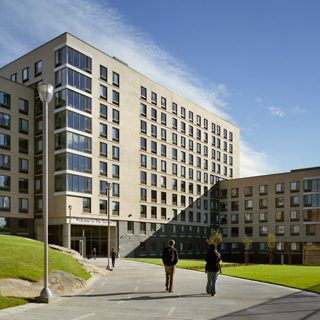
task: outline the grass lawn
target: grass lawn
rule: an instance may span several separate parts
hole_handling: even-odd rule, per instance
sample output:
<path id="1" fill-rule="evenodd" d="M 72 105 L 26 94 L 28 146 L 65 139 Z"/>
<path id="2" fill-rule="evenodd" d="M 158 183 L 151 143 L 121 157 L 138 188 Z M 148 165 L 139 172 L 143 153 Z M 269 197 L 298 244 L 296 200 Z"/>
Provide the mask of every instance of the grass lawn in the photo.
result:
<path id="1" fill-rule="evenodd" d="M 320 293 L 320 266 L 287 265 L 251 265 L 247 266 L 243 265 L 237 265 L 230 263 L 222 263 L 222 274 L 230 276 L 271 283 L 304 290 Z M 204 271 L 205 262 L 200 260 L 179 260 L 177 267 L 182 268 L 201 271 Z M 132 260 L 160 265 L 163 265 L 160 258 L 133 258 Z"/>
<path id="2" fill-rule="evenodd" d="M 29 302 L 28 300 L 22 298 L 18 298 L 8 297 L 0 296 L 0 310 L 3 309 L 12 307 L 25 304 Z"/>
<path id="3" fill-rule="evenodd" d="M 1 250 L 0 261 L 0 278 L 15 278 L 33 281 L 40 281 L 43 277 L 43 243 L 38 241 L 28 239 L 14 236 L 0 235 L 0 246 Z M 90 278 L 90 276 L 78 262 L 68 254 L 51 249 L 49 249 L 49 274 L 53 269 L 64 271 L 86 280 Z"/>
<path id="4" fill-rule="evenodd" d="M 223 274 L 226 275 L 248 279 L 277 284 L 299 289 L 320 293 L 320 266 L 287 265 L 251 265 L 247 266 L 242 266 L 226 268 L 222 270 Z"/>

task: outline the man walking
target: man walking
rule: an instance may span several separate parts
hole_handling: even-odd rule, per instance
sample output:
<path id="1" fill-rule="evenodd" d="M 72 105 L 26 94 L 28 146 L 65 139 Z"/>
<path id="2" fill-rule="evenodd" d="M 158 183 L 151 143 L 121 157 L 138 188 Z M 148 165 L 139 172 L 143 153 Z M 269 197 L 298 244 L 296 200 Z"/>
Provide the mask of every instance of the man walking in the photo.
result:
<path id="1" fill-rule="evenodd" d="M 162 259 L 165 269 L 166 277 L 166 281 L 165 288 L 166 286 L 166 291 L 171 292 L 173 291 L 173 279 L 175 268 L 176 263 L 177 265 L 178 259 L 178 253 L 176 249 L 174 247 L 175 241 L 171 239 L 168 244 L 168 245 L 163 251 L 162 255 Z"/>
<path id="2" fill-rule="evenodd" d="M 216 293 L 216 281 L 220 270 L 220 266 L 219 261 L 221 260 L 221 256 L 219 252 L 217 252 L 216 247 L 214 244 L 210 244 L 205 258 L 206 262 L 205 270 L 207 274 L 207 283 L 206 290 L 207 294 L 211 294 L 213 297 Z"/>

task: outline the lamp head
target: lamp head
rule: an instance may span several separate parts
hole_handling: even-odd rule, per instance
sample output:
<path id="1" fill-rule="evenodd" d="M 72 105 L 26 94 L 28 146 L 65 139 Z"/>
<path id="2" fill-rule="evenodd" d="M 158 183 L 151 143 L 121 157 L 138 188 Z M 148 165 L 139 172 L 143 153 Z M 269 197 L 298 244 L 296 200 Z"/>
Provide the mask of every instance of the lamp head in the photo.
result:
<path id="1" fill-rule="evenodd" d="M 48 83 L 39 83 L 37 87 L 40 98 L 42 102 L 49 103 L 51 100 L 53 96 L 53 93 L 54 89 L 52 85 Z"/>

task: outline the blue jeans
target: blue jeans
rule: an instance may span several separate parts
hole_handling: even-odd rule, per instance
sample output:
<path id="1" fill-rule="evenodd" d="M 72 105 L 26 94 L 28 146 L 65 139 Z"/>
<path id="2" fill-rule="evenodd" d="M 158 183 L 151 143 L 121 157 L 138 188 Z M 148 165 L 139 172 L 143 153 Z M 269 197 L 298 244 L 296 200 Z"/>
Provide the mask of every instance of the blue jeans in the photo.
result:
<path id="1" fill-rule="evenodd" d="M 216 292 L 216 281 L 218 276 L 218 272 L 207 272 L 207 279 L 208 279 L 206 288 L 206 292 L 209 294 L 215 294 Z"/>

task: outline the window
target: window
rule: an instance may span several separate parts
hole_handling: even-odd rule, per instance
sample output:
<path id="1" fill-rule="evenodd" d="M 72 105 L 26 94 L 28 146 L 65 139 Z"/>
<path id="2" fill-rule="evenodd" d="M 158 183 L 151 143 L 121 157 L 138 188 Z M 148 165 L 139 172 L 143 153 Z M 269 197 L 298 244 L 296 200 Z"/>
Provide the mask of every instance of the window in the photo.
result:
<path id="1" fill-rule="evenodd" d="M 10 191 L 10 176 L 0 175 L 0 190 L 6 191 Z"/>
<path id="2" fill-rule="evenodd" d="M 140 183 L 143 184 L 147 184 L 147 175 L 145 171 L 140 171 Z"/>
<path id="3" fill-rule="evenodd" d="M 119 129 L 117 128 L 112 128 L 112 141 L 116 141 L 119 142 Z"/>
<path id="4" fill-rule="evenodd" d="M 267 222 L 268 218 L 267 212 L 260 212 L 259 215 L 259 222 Z"/>
<path id="5" fill-rule="evenodd" d="M 29 206 L 28 201 L 28 199 L 24 198 L 19 198 L 19 213 L 28 213 Z"/>
<path id="6" fill-rule="evenodd" d="M 299 181 L 292 181 L 294 182 L 290 182 L 290 191 L 293 192 L 299 192 L 300 188 Z"/>
<path id="7" fill-rule="evenodd" d="M 144 222 L 140 222 L 140 234 L 141 234 L 145 235 L 146 233 L 146 223 Z"/>
<path id="8" fill-rule="evenodd" d="M 300 206 L 300 196 L 291 196 L 290 199 L 290 205 L 291 207 L 295 207 Z"/>
<path id="9" fill-rule="evenodd" d="M 92 59 L 89 57 L 74 49 L 70 47 L 66 47 L 67 49 L 67 63 L 73 66 L 89 73 L 91 73 L 92 67 Z M 63 56 L 63 51 L 61 55 Z"/>
<path id="10" fill-rule="evenodd" d="M 114 164 L 112 164 L 112 178 L 116 178 L 119 179 L 119 166 Z"/>
<path id="11" fill-rule="evenodd" d="M 20 118 L 19 119 L 19 132 L 21 133 L 28 134 L 28 120 Z"/>
<path id="12" fill-rule="evenodd" d="M 107 125 L 100 123 L 99 125 L 99 129 L 100 137 L 108 138 L 107 137 Z"/>
<path id="13" fill-rule="evenodd" d="M 83 212 L 91 212 L 91 198 L 83 198 Z"/>
<path id="14" fill-rule="evenodd" d="M 10 197 L 6 196 L 0 196 L 0 211 L 10 211 Z"/>
<path id="15" fill-rule="evenodd" d="M 107 100 L 107 87 L 102 85 L 100 85 L 100 98 L 103 98 L 101 99 Z"/>
<path id="16" fill-rule="evenodd" d="M 100 117 L 104 119 L 108 119 L 108 107 L 106 105 L 100 104 Z"/>
<path id="17" fill-rule="evenodd" d="M 290 211 L 290 221 L 299 221 L 300 219 L 300 215 L 299 211 L 295 210 L 294 211 Z"/>
<path id="18" fill-rule="evenodd" d="M 259 194 L 262 195 L 266 195 L 267 193 L 267 185 L 260 185 L 259 188 Z"/>
<path id="19" fill-rule="evenodd" d="M 100 66 L 100 79 L 103 79 L 101 80 L 107 81 L 108 79 L 108 69 L 105 67 L 101 65 Z"/>
<path id="20" fill-rule="evenodd" d="M 120 160 L 119 159 L 120 150 L 119 147 L 115 146 L 112 146 L 112 159 L 116 160 Z"/>
<path id="21" fill-rule="evenodd" d="M 151 218 L 153 219 L 157 219 L 157 207 L 152 206 L 151 209 Z"/>
<path id="22" fill-rule="evenodd" d="M 141 86 L 141 98 L 145 100 L 147 99 L 147 89 L 145 87 Z"/>
<path id="23" fill-rule="evenodd" d="M 35 77 L 36 77 L 42 74 L 43 64 L 41 60 L 35 63 Z"/>
<path id="24" fill-rule="evenodd" d="M 141 150 L 147 150 L 147 140 L 146 139 L 141 137 L 140 140 L 140 146 Z"/>
<path id="25" fill-rule="evenodd" d="M 147 132 L 147 122 L 142 120 L 140 122 L 140 130 L 141 132 L 146 134 Z"/>
<path id="26" fill-rule="evenodd" d="M 79 93 L 73 91 L 69 89 L 64 89 L 55 93 L 55 108 L 57 109 L 61 107 L 68 106 L 69 106 L 75 109 L 83 111 L 89 113 L 91 113 L 92 106 L 92 102 L 91 98 L 83 95 Z"/>
<path id="27" fill-rule="evenodd" d="M 117 201 L 112 201 L 111 205 L 112 209 L 111 207 L 112 211 L 112 215 L 119 215 L 119 202 Z"/>
<path id="28" fill-rule="evenodd" d="M 28 173 L 28 161 L 27 159 L 23 159 L 19 158 L 19 172 L 22 173 Z"/>
<path id="29" fill-rule="evenodd" d="M 246 186 L 244 192 L 245 196 L 252 196 L 253 194 L 253 187 L 251 186 Z"/>
<path id="30" fill-rule="evenodd" d="M 114 90 L 112 92 L 112 103 L 113 103 L 117 105 L 119 105 L 119 101 L 120 97 L 119 92 L 118 92 Z"/>
<path id="31" fill-rule="evenodd" d="M 151 119 L 155 121 L 157 121 L 157 110 L 153 108 L 151 108 Z"/>
<path id="32" fill-rule="evenodd" d="M 112 186 L 112 196 L 115 197 L 119 197 L 120 195 L 120 185 L 118 183 L 114 183 L 113 181 Z"/>
<path id="33" fill-rule="evenodd" d="M 0 92 L 0 106 L 5 108 L 10 109 L 10 102 L 11 98 L 10 94 L 5 93 L 1 91 Z"/>
<path id="34" fill-rule="evenodd" d="M 231 191 L 231 197 L 235 198 L 233 197 L 239 197 L 239 188 L 232 188 Z"/>
<path id="35" fill-rule="evenodd" d="M 17 73 L 15 73 L 10 76 L 10 80 L 14 82 L 17 82 Z"/>
<path id="36" fill-rule="evenodd" d="M 114 72 L 113 73 L 113 85 L 117 86 L 118 88 L 120 85 L 120 75 L 118 73 Z"/>
<path id="37" fill-rule="evenodd" d="M 147 201 L 147 189 L 143 188 L 141 188 L 140 191 L 140 200 L 145 201 Z"/>
<path id="38" fill-rule="evenodd" d="M 284 220 L 284 211 L 276 211 L 275 214 L 275 221 L 278 222 L 283 222 Z"/>
<path id="39" fill-rule="evenodd" d="M 161 107 L 165 109 L 166 109 L 167 103 L 167 101 L 165 97 L 161 97 Z"/>
<path id="40" fill-rule="evenodd" d="M 100 175 L 107 176 L 107 163 L 102 161 L 100 161 L 100 167 L 99 165 L 100 169 Z"/>
<path id="41" fill-rule="evenodd" d="M 282 225 L 277 225 L 275 229 L 276 231 L 276 235 L 279 236 L 283 236 L 285 232 L 285 227 Z"/>
<path id="42" fill-rule="evenodd" d="M 18 101 L 19 107 L 19 113 L 28 114 L 28 101 L 23 99 L 19 98 L 19 103 Z"/>
<path id="43" fill-rule="evenodd" d="M 267 236 L 268 232 L 268 227 L 266 226 L 259 226 L 259 236 Z"/>
<path id="44" fill-rule="evenodd" d="M 231 237 L 239 237 L 239 228 L 237 227 L 232 227 L 231 230 Z"/>
<path id="45" fill-rule="evenodd" d="M 140 217 L 143 218 L 147 218 L 147 206 L 145 205 L 141 205 L 140 208 Z"/>
<path id="46" fill-rule="evenodd" d="M 147 115 L 147 106 L 145 104 L 141 103 L 140 106 L 140 115 L 144 116 L 145 118 Z"/>
<path id="47" fill-rule="evenodd" d="M 134 234 L 134 222 L 132 221 L 128 221 L 127 224 L 127 234 Z"/>
<path id="48" fill-rule="evenodd" d="M 172 103 L 172 112 L 173 114 L 177 114 L 177 104 L 173 102 Z"/>
<path id="49" fill-rule="evenodd" d="M 312 224 L 308 225 L 306 225 L 306 235 L 309 236 L 314 236 L 316 233 L 316 225 Z M 0 206 L 1 204 L 1 196 L 0 198 Z M 1 207 L 0 209 L 1 211 Z"/>
<path id="50" fill-rule="evenodd" d="M 252 209 L 253 206 L 252 201 L 253 200 L 245 200 L 245 209 Z"/>
<path id="51" fill-rule="evenodd" d="M 161 140 L 167 141 L 166 140 L 166 130 L 162 128 L 161 129 Z"/>
<path id="52" fill-rule="evenodd" d="M 155 92 L 151 92 L 151 103 L 156 105 L 157 103 L 157 94 Z"/>
<path id="53" fill-rule="evenodd" d="M 254 215 L 251 213 L 245 213 L 244 215 L 244 219 L 245 223 L 252 223 L 253 219 L 252 216 Z"/>
<path id="54" fill-rule="evenodd" d="M 147 167 L 147 156 L 142 154 L 141 156 L 140 154 L 140 163 L 141 167 Z"/>
<path id="55" fill-rule="evenodd" d="M 153 157 L 151 157 L 151 169 L 156 170 L 157 170 L 157 159 Z"/>
<path id="56" fill-rule="evenodd" d="M 157 191 L 155 190 L 151 190 L 151 201 L 156 203 L 157 201 Z"/>
<path id="57" fill-rule="evenodd" d="M 275 204 L 276 208 L 280 208 L 284 207 L 284 198 L 282 197 L 277 197 L 275 200 Z"/>
<path id="58" fill-rule="evenodd" d="M 29 79 L 29 67 L 27 67 L 23 69 L 22 72 L 22 82 L 27 82 Z"/>
<path id="59" fill-rule="evenodd" d="M 28 154 L 28 140 L 24 139 L 21 139 L 20 137 L 19 142 L 19 152 L 21 153 Z"/>
<path id="60" fill-rule="evenodd" d="M 151 152 L 155 154 L 157 154 L 157 142 L 153 141 L 151 141 Z"/>
<path id="61" fill-rule="evenodd" d="M 157 175 L 155 174 L 151 174 L 151 185 L 153 186 L 157 186 Z"/>
<path id="62" fill-rule="evenodd" d="M 161 113 L 161 124 L 167 125 L 166 124 L 166 120 L 167 122 L 166 118 L 166 114 L 165 113 Z"/>
<path id="63" fill-rule="evenodd" d="M 295 236 L 299 235 L 300 233 L 300 226 L 298 225 L 291 225 L 290 228 L 290 235 Z"/>
<path id="64" fill-rule="evenodd" d="M 277 183 L 275 186 L 275 193 L 283 193 L 284 191 L 284 184 L 282 183 Z"/>
<path id="65" fill-rule="evenodd" d="M 166 208 L 161 208 L 161 219 L 166 220 L 167 218 Z"/>
<path id="66" fill-rule="evenodd" d="M 0 154 L 0 170 L 6 170 L 10 171 L 11 167 L 11 157 L 8 155 Z"/>
<path id="67" fill-rule="evenodd" d="M 114 109 L 112 111 L 112 121 L 115 123 L 119 124 L 120 119 L 119 112 L 118 110 Z"/>
<path id="68" fill-rule="evenodd" d="M 19 192 L 22 193 L 28 193 L 28 179 L 20 178 L 19 179 Z"/>
<path id="69" fill-rule="evenodd" d="M 259 208 L 262 209 L 267 209 L 268 207 L 268 202 L 267 198 L 263 198 L 265 199 L 259 199 Z"/>
<path id="70" fill-rule="evenodd" d="M 1 112 L 0 115 L 0 127 L 5 129 L 9 129 L 10 131 L 11 123 L 11 119 L 10 115 L 6 114 Z"/>
<path id="71" fill-rule="evenodd" d="M 107 144 L 105 143 L 100 142 L 100 156 L 107 157 Z"/>

